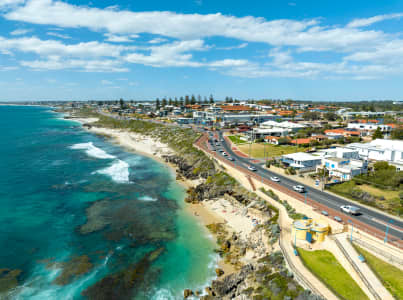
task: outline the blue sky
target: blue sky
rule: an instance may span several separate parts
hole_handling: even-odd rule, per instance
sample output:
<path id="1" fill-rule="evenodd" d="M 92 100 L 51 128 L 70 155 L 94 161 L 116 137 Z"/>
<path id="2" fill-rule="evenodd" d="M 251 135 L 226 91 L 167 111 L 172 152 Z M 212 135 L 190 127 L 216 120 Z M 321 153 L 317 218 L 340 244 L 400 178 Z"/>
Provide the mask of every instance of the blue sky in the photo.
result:
<path id="1" fill-rule="evenodd" d="M 229 96 L 242 99 L 277 98 L 283 99 L 334 100 L 402 99 L 403 83 L 403 1 L 326 1 L 291 0 L 287 1 L 218 1 L 208 0 L 152 1 L 22 0 L 0 0 L 0 101 L 35 100 L 128 99 L 149 99 L 180 96 L 186 94 L 214 95 L 217 99 Z"/>

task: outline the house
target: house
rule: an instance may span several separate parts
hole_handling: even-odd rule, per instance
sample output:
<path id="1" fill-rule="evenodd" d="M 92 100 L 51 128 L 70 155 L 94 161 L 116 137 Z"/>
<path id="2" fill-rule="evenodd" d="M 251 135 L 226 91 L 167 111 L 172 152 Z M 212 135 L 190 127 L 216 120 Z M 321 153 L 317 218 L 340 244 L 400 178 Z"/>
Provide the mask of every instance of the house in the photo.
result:
<path id="1" fill-rule="evenodd" d="M 328 158 L 324 158 L 322 162 L 322 166 L 326 168 L 329 172 L 329 176 L 338 178 L 339 180 L 344 181 L 351 180 L 353 177 L 367 172 L 367 168 L 368 166 L 367 161 L 336 157 L 330 157 Z"/>
<path id="2" fill-rule="evenodd" d="M 306 126 L 302 124 L 299 124 L 291 122 L 285 121 L 286 122 L 267 121 L 260 124 L 261 129 L 262 128 L 272 128 L 274 127 L 286 129 L 291 132 L 296 132 L 301 129 L 306 128 Z"/>
<path id="3" fill-rule="evenodd" d="M 361 136 L 361 135 L 360 131 L 356 130 L 338 129 L 327 129 L 329 130 L 325 130 L 325 135 L 329 137 L 330 138 L 335 139 L 345 137 L 357 137 Z"/>
<path id="4" fill-rule="evenodd" d="M 224 105 L 220 108 L 225 112 L 232 112 L 230 113 L 239 112 L 249 112 L 253 110 L 251 107 L 243 105 Z"/>
<path id="5" fill-rule="evenodd" d="M 391 131 L 393 129 L 388 125 L 378 125 L 374 123 L 348 123 L 348 124 L 347 128 L 351 129 L 369 131 L 374 131 L 380 128 L 381 132 L 386 133 Z"/>
<path id="6" fill-rule="evenodd" d="M 264 138 L 267 136 L 273 136 L 284 137 L 289 135 L 289 131 L 287 129 L 279 128 L 254 128 L 246 134 L 250 136 L 248 137 L 251 139 L 259 139 Z"/>
<path id="7" fill-rule="evenodd" d="M 250 131 L 251 129 L 251 127 L 246 125 L 241 125 L 237 127 L 237 131 L 240 133 Z"/>
<path id="8" fill-rule="evenodd" d="M 281 157 L 282 162 L 287 166 L 288 166 L 292 167 L 301 171 L 306 171 L 315 170 L 317 166 L 321 164 L 322 160 L 321 157 L 306 153 L 300 152 L 299 152 L 291 154 L 283 155 Z"/>
<path id="9" fill-rule="evenodd" d="M 275 145 L 279 145 L 286 144 L 290 143 L 290 138 L 288 137 L 270 136 L 267 136 L 263 139 L 265 139 L 265 141 L 271 144 Z"/>
<path id="10" fill-rule="evenodd" d="M 403 141 L 397 140 L 376 139 L 368 143 L 353 143 L 345 146 L 346 148 L 358 151 L 358 153 L 361 159 L 376 161 L 385 161 L 392 165 L 396 166 L 397 170 L 403 170 Z"/>
<path id="11" fill-rule="evenodd" d="M 298 145 L 298 146 L 301 145 L 309 145 L 312 140 L 311 138 L 297 138 L 299 139 L 295 139 L 291 140 L 291 144 Z"/>

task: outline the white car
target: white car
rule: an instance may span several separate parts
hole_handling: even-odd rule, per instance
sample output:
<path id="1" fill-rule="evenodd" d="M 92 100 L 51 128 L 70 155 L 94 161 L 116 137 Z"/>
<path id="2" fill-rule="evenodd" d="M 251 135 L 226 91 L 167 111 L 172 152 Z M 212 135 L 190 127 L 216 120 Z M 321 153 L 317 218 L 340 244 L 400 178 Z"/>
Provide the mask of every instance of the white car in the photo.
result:
<path id="1" fill-rule="evenodd" d="M 300 185 L 295 185 L 297 186 L 293 186 L 293 189 L 298 192 L 301 193 L 305 192 L 305 190 L 304 186 Z"/>
<path id="2" fill-rule="evenodd" d="M 235 161 L 236 160 L 232 157 L 230 155 L 227 159 L 231 161 Z"/>
<path id="3" fill-rule="evenodd" d="M 273 176 L 269 178 L 271 179 L 271 180 L 275 182 L 280 182 L 280 179 L 277 177 Z"/>
<path id="4" fill-rule="evenodd" d="M 353 215 L 359 215 L 360 213 L 360 209 L 357 207 L 349 205 L 344 205 L 340 207 L 340 210 L 344 212 L 345 213 Z"/>
<path id="5" fill-rule="evenodd" d="M 222 152 L 223 157 L 224 156 L 227 156 L 227 153 L 226 152 Z"/>
<path id="6" fill-rule="evenodd" d="M 254 172 L 258 170 L 254 167 L 249 165 L 247 168 L 249 169 L 247 170 L 254 171 Z"/>

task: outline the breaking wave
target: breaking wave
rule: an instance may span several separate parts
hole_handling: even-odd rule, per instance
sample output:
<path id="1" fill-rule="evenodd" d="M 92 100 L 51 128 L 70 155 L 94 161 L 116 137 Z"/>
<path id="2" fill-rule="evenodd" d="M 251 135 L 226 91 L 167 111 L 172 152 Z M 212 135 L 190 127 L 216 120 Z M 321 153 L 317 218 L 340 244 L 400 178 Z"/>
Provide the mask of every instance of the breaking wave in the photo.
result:
<path id="1" fill-rule="evenodd" d="M 76 144 L 70 147 L 70 149 L 79 150 L 85 150 L 86 154 L 89 156 L 102 159 L 112 159 L 116 157 L 114 156 L 109 154 L 103 150 L 97 147 L 92 143 L 94 142 L 90 142 L 86 143 L 82 143 Z"/>
<path id="2" fill-rule="evenodd" d="M 95 172 L 94 173 L 106 175 L 112 178 L 112 180 L 118 183 L 129 183 L 129 164 L 124 161 L 120 160 L 115 160 L 111 166 Z"/>

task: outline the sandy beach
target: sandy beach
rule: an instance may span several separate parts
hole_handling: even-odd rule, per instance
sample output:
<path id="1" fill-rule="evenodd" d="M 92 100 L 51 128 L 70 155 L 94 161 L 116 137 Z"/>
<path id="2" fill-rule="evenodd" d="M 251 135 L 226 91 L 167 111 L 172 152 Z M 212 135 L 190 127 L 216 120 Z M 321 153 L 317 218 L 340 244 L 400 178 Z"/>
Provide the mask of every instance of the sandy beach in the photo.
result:
<path id="1" fill-rule="evenodd" d="M 240 214 L 240 209 L 231 206 L 233 205 L 224 199 L 220 199 L 216 205 L 216 201 L 205 201 L 199 204 L 186 204 L 186 210 L 200 222 L 204 226 L 215 223 L 222 223 L 226 224 L 229 230 L 238 234 L 246 240 L 253 228 L 252 221 L 249 216 Z M 100 135 L 109 137 L 114 142 L 130 151 L 151 157 L 167 165 L 176 171 L 176 166 L 166 162 L 163 158 L 164 155 L 171 155 L 175 153 L 169 146 L 147 136 L 123 130 L 98 127 L 84 127 L 90 132 Z M 230 264 L 226 263 L 221 259 L 217 265 L 227 274 L 235 272 L 235 268 Z M 187 188 L 196 186 L 202 182 L 199 180 L 192 180 L 182 179 L 177 181 Z M 96 122 L 98 118 L 74 118 L 73 120 L 85 124 L 90 124 Z M 228 209 L 228 214 L 225 213 L 225 209 Z"/>

